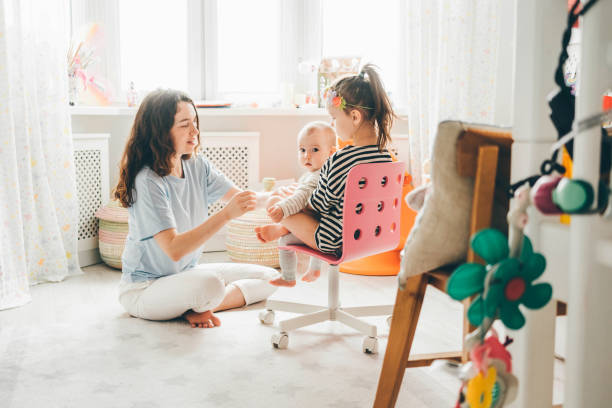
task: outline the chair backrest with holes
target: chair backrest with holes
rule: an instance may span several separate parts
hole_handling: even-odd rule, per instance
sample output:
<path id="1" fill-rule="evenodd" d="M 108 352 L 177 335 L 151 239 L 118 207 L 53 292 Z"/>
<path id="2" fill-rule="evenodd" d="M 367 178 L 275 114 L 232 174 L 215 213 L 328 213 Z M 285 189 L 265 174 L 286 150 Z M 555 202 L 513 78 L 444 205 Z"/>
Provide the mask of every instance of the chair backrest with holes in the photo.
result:
<path id="1" fill-rule="evenodd" d="M 348 261 L 394 249 L 398 244 L 400 236 L 401 202 L 404 171 L 404 162 L 390 162 L 388 163 L 369 163 L 356 165 L 350 170 L 346 180 L 343 213 L 343 248 L 342 261 Z"/>

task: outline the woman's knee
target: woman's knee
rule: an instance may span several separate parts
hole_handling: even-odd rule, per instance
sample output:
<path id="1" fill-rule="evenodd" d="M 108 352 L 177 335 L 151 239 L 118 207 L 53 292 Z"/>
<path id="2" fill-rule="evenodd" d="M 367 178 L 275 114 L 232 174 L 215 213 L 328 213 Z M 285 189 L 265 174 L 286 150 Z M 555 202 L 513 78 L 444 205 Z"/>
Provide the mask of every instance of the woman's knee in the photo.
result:
<path id="1" fill-rule="evenodd" d="M 201 273 L 192 287 L 195 289 L 194 298 L 194 303 L 193 310 L 199 312 L 209 310 L 221 303 L 225 295 L 225 285 L 224 281 L 214 274 L 208 273 Z"/>

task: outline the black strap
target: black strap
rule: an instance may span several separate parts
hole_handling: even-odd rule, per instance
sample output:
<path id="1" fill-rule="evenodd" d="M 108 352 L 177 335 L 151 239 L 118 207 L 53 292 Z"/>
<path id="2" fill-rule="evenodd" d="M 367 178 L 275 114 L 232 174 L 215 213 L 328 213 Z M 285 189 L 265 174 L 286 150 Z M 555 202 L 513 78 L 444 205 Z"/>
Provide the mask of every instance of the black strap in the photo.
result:
<path id="1" fill-rule="evenodd" d="M 580 1 L 576 0 L 568 14 L 567 24 L 562 37 L 562 48 L 557 67 L 555 71 L 554 79 L 556 84 L 560 87 L 560 92 L 548 103 L 551 107 L 552 111 L 550 116 L 558 132 L 558 140 L 570 131 L 574 120 L 574 116 L 575 96 L 571 94 L 571 89 L 566 85 L 563 73 L 563 67 L 569 56 L 567 50 L 571 36 L 571 29 L 580 16 L 584 15 L 598 0 L 591 0 L 585 4 L 580 12 L 575 13 Z M 546 175 L 556 172 L 564 175 L 566 168 L 557 162 L 559 149 L 555 149 L 552 154 L 550 159 L 545 160 L 541 165 L 540 170 L 541 174 L 528 177 L 510 185 L 507 191 L 510 198 L 513 198 L 515 193 L 518 188 L 528 182 L 532 187 L 542 175 Z M 571 155 L 573 142 L 569 141 L 566 146 Z M 564 108 L 568 110 L 559 114 L 559 108 Z"/>
<path id="2" fill-rule="evenodd" d="M 542 175 L 548 175 L 554 172 L 556 172 L 560 174 L 564 174 L 566 170 L 565 167 L 558 163 L 557 164 L 556 158 L 546 160 L 541 164 L 540 169 L 540 174 L 528 177 L 510 185 L 507 191 L 509 198 L 513 198 L 515 193 L 518 188 L 527 183 L 532 187 Z"/>
<path id="3" fill-rule="evenodd" d="M 571 36 L 571 29 L 580 16 L 584 15 L 598 0 L 591 0 L 585 4 L 581 11 L 578 13 L 575 12 L 581 0 L 576 0 L 568 14 L 567 25 L 562 37 L 562 48 L 555 74 L 555 82 L 562 88 L 566 88 L 563 72 L 563 67 L 569 56 L 567 50 Z"/>

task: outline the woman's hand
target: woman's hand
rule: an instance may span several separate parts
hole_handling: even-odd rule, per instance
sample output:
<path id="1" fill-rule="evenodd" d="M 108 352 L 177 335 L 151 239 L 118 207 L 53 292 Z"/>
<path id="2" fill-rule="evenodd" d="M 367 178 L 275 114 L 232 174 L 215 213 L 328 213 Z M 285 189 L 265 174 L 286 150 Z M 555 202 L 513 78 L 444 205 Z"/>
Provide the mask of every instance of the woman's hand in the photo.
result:
<path id="1" fill-rule="evenodd" d="M 223 209 L 228 219 L 230 220 L 238 217 L 249 211 L 251 211 L 255 209 L 257 202 L 256 193 L 251 191 L 246 190 L 235 194 L 229 201 Z"/>
<path id="2" fill-rule="evenodd" d="M 278 223 L 283 219 L 284 215 L 283 209 L 279 206 L 278 205 L 274 205 L 267 209 L 267 211 L 269 216 L 273 222 Z"/>

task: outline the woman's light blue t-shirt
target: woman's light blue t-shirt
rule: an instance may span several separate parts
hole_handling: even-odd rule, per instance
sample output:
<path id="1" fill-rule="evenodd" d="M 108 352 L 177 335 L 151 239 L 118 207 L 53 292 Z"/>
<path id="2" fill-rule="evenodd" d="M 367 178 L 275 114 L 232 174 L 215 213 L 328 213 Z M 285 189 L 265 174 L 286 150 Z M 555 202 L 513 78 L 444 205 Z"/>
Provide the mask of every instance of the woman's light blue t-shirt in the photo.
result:
<path id="1" fill-rule="evenodd" d="M 195 266 L 202 251 L 201 247 L 176 262 L 169 258 L 158 245 L 153 236 L 160 232 L 174 227 L 179 234 L 191 230 L 205 221 L 208 215 L 208 206 L 224 196 L 233 185 L 224 175 L 217 170 L 200 154 L 190 159 L 182 161 L 184 178 L 180 178 L 170 175 L 161 177 L 146 166 L 137 174 L 135 181 L 135 201 L 129 209 L 129 231 L 122 257 L 123 280 L 129 282 L 138 282 L 150 280 L 181 272 Z"/>

